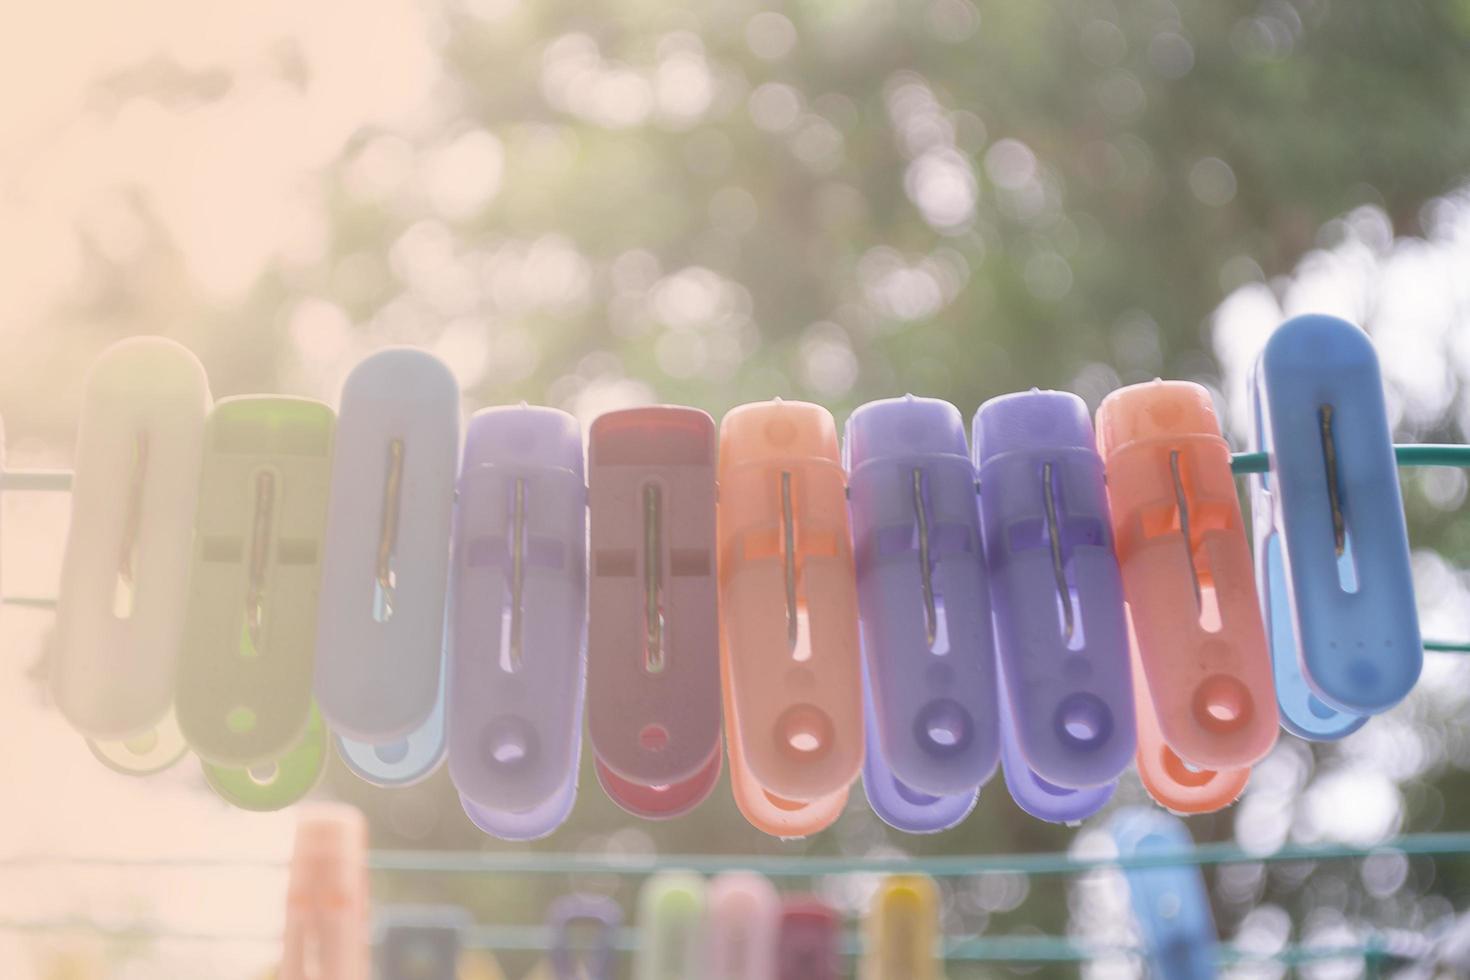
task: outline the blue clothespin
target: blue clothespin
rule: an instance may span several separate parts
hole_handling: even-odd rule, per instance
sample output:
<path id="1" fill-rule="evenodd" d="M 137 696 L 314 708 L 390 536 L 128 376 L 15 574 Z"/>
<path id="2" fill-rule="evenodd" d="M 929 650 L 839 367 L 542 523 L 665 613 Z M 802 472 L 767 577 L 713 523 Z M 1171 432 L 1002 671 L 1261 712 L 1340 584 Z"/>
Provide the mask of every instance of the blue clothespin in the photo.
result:
<path id="1" fill-rule="evenodd" d="M 1218 939 L 1201 870 L 1187 858 L 1194 844 L 1182 820 L 1150 807 L 1124 809 L 1115 814 L 1108 825 L 1120 858 L 1179 853 L 1184 857 L 1179 865 L 1125 867 L 1124 871 L 1136 924 L 1147 951 L 1151 975 L 1159 980 L 1207 980 L 1216 976 L 1215 949 Z"/>
<path id="2" fill-rule="evenodd" d="M 452 906 L 415 906 L 385 909 L 379 916 L 376 977 L 380 980 L 456 980 L 463 932 L 470 926 L 470 916 L 464 909 Z"/>
<path id="3" fill-rule="evenodd" d="M 552 903 L 548 913 L 548 924 L 551 934 L 549 957 L 555 980 L 613 980 L 617 956 L 616 939 L 622 920 L 622 911 L 615 901 L 605 896 L 572 894 L 563 896 Z M 574 943 L 571 934 L 574 929 L 591 931 L 591 943 Z"/>
<path id="4" fill-rule="evenodd" d="M 1266 531 L 1257 535 L 1257 564 L 1264 572 L 1260 587 L 1271 622 L 1272 646 L 1281 711 L 1290 729 L 1311 738 L 1337 738 L 1361 724 L 1359 716 L 1381 713 L 1401 701 L 1418 680 L 1424 658 L 1411 575 L 1408 538 L 1378 360 L 1371 342 L 1361 330 L 1340 319 L 1314 315 L 1294 318 L 1276 330 L 1260 356 L 1254 379 L 1258 445 L 1270 454 L 1271 472 L 1253 479 L 1253 512 Z"/>
<path id="5" fill-rule="evenodd" d="M 433 355 L 415 349 L 391 348 L 368 357 L 352 371 L 344 385 L 334 448 L 333 477 L 324 549 L 314 688 L 322 711 L 337 736 L 340 757 L 363 779 L 381 785 L 403 785 L 432 773 L 444 756 L 444 629 L 455 484 L 459 450 L 459 388 L 450 370 Z"/>

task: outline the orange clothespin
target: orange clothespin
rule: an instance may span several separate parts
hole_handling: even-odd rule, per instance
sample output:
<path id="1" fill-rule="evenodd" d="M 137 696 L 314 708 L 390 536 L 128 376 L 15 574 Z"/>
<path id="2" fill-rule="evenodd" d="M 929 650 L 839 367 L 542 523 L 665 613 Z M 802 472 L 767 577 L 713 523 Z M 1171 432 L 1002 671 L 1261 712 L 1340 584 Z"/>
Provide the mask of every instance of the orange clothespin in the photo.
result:
<path id="1" fill-rule="evenodd" d="M 834 420 L 824 408 L 807 403 L 774 401 L 738 407 L 723 419 L 719 457 L 720 502 L 717 525 L 722 666 L 732 784 L 740 810 L 760 829 L 782 836 L 799 836 L 819 830 L 837 816 L 862 765 L 864 750 L 861 674 L 856 583 L 844 478 Z"/>
<path id="2" fill-rule="evenodd" d="M 297 825 L 289 875 L 282 961 L 277 980 L 369 980 L 371 957 L 367 860 L 368 840 L 366 820 L 357 808 L 341 804 L 319 804 L 303 810 Z"/>
<path id="3" fill-rule="evenodd" d="M 1138 749 L 1141 770 L 1150 771 L 1165 747 L 1190 767 L 1220 771 L 1247 769 L 1269 751 L 1277 738 L 1278 718 L 1269 651 L 1255 590 L 1251 551 L 1245 533 L 1229 456 L 1208 392 L 1196 383 L 1157 381 L 1121 389 L 1106 398 L 1097 413 L 1098 444 L 1105 462 L 1119 562 L 1136 641 L 1138 700 L 1141 715 L 1151 706 L 1156 726 L 1141 716 Z"/>

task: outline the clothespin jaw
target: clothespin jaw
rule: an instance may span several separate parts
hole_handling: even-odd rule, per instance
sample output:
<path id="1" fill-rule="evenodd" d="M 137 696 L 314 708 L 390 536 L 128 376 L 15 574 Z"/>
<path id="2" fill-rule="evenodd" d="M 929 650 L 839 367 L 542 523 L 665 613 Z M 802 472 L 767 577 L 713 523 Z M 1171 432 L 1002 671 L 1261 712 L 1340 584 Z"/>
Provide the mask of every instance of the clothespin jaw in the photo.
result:
<path id="1" fill-rule="evenodd" d="M 884 823 L 902 832 L 914 834 L 938 833 L 955 827 L 971 813 L 978 801 L 979 787 L 949 795 L 931 795 L 918 790 L 900 781 L 885 761 L 879 739 L 879 726 L 875 713 L 870 680 L 865 666 L 864 676 L 865 736 L 867 745 L 861 782 L 870 808 Z"/>
<path id="2" fill-rule="evenodd" d="M 463 933 L 472 924 L 468 913 L 460 907 L 411 906 L 385 909 L 378 918 L 377 980 L 459 980 L 459 963 Z"/>
<path id="3" fill-rule="evenodd" d="M 177 707 L 180 726 L 191 747 L 205 760 L 219 765 L 244 767 L 272 761 L 287 752 L 306 730 L 312 707 L 312 682 L 322 543 L 329 494 L 334 413 L 328 406 L 311 400 L 269 396 L 223 399 L 207 420 L 183 656 L 179 665 Z"/>
<path id="4" fill-rule="evenodd" d="M 1350 323 L 1324 315 L 1290 319 L 1273 333 L 1261 355 L 1254 381 L 1263 439 L 1270 445 L 1270 480 L 1256 479 L 1253 490 L 1279 539 L 1287 608 L 1272 605 L 1273 616 L 1289 615 L 1297 642 L 1297 667 L 1324 715 L 1333 711 L 1354 715 L 1375 715 L 1397 704 L 1415 685 L 1422 669 L 1423 651 L 1414 596 L 1407 531 L 1377 355 L 1367 335 Z"/>
<path id="5" fill-rule="evenodd" d="M 756 783 L 775 796 L 800 803 L 828 798 L 844 791 L 858 775 L 864 755 L 857 595 L 844 483 L 835 425 L 829 412 L 813 404 L 778 401 L 741 406 L 727 415 L 722 422 L 719 466 L 721 495 L 718 523 L 722 655 L 728 687 L 727 709 L 739 717 L 726 723 L 743 744 L 731 750 L 731 765 L 742 759 Z"/>
<path id="6" fill-rule="evenodd" d="M 1074 394 L 1034 390 L 993 398 L 981 406 L 974 419 L 974 449 L 980 486 L 980 504 L 1000 666 L 1006 678 L 1014 748 L 1037 779 L 1027 779 L 1017 765 L 1006 765 L 1011 787 L 1078 789 L 1109 786 L 1131 761 L 1135 742 L 1122 585 L 1110 529 L 1110 515 L 1102 465 L 1085 405 Z"/>
<path id="7" fill-rule="evenodd" d="M 352 740 L 336 735 L 335 740 L 338 757 L 351 772 L 370 784 L 386 788 L 399 788 L 415 784 L 429 777 L 439 768 L 447 753 L 447 690 L 448 671 L 446 654 L 442 658 L 439 682 L 440 689 L 430 715 L 419 727 L 402 738 L 377 744 Z"/>
<path id="8" fill-rule="evenodd" d="M 613 980 L 617 960 L 616 935 L 622 924 L 621 908 L 611 898 L 593 895 L 566 895 L 556 900 L 548 911 L 548 926 L 551 932 L 550 962 L 556 980 Z M 592 933 L 591 943 L 580 947 L 573 942 L 572 931 L 590 929 Z"/>
<path id="9" fill-rule="evenodd" d="M 1108 825 L 1121 858 L 1179 853 L 1182 859 L 1179 865 L 1125 867 L 1124 871 L 1136 923 L 1148 953 L 1151 975 L 1164 980 L 1212 980 L 1216 975 L 1214 960 L 1218 938 L 1200 868 L 1188 860 L 1194 844 L 1184 824 L 1178 819 L 1146 807 L 1120 810 Z"/>
<path id="10" fill-rule="evenodd" d="M 615 802 L 638 815 L 662 819 L 688 812 L 713 790 L 722 765 L 720 676 L 715 537 L 717 433 L 710 415 L 692 408 L 660 406 L 607 413 L 594 420 L 589 435 L 588 493 L 591 552 L 588 667 L 589 676 L 588 727 L 600 781 Z"/>
<path id="11" fill-rule="evenodd" d="M 899 782 L 924 795 L 969 797 L 995 771 L 1000 739 L 995 718 L 996 686 L 989 594 L 975 491 L 975 476 L 959 411 L 945 401 L 907 397 L 864 404 L 848 419 L 845 442 L 864 656 L 881 761 Z"/>
<path id="12" fill-rule="evenodd" d="M 733 701 L 734 691 L 729 657 L 722 654 L 722 685 L 731 791 L 738 810 L 753 827 L 769 835 L 786 839 L 802 838 L 816 834 L 832 825 L 842 813 L 848 802 L 849 788 L 844 786 L 834 792 L 813 800 L 789 800 L 772 793 L 757 780 L 745 759 L 741 722 Z"/>
<path id="13" fill-rule="evenodd" d="M 1001 728 L 1001 762 L 1003 777 L 1009 794 L 1020 809 L 1034 818 L 1052 823 L 1075 825 L 1097 813 L 1112 798 L 1117 786 L 1117 780 L 1086 788 L 1067 788 L 1047 781 L 1033 771 L 1022 751 L 1013 714 L 1014 701 L 1009 695 L 1009 685 L 1004 666 L 1000 671 L 1001 695 L 998 702 Z"/>
<path id="14" fill-rule="evenodd" d="M 312 704 L 305 731 L 288 750 L 276 759 L 250 767 L 222 765 L 203 760 L 202 767 L 207 782 L 217 795 L 237 808 L 260 812 L 277 811 L 300 801 L 318 785 L 324 772 L 330 748 L 330 737 L 318 708 Z"/>
<path id="15" fill-rule="evenodd" d="M 708 980 L 767 980 L 776 974 L 776 956 L 782 909 L 780 896 L 769 880 L 761 875 L 749 872 L 730 872 L 714 877 L 706 892 L 707 916 L 704 977 Z"/>
<path id="16" fill-rule="evenodd" d="M 367 824 L 361 812 L 344 804 L 319 804 L 303 811 L 298 821 L 290 868 L 282 959 L 278 980 L 361 980 L 369 974 L 370 950 L 367 858 Z"/>
<path id="17" fill-rule="evenodd" d="M 352 371 L 344 385 L 334 447 L 333 477 L 322 561 L 321 600 L 317 624 L 316 694 L 323 713 L 335 731 L 347 739 L 386 747 L 399 743 L 429 720 L 439 701 L 453 509 L 459 450 L 459 388 L 450 370 L 430 353 L 395 347 L 369 356 Z"/>
<path id="18" fill-rule="evenodd" d="M 861 980 L 940 980 L 943 971 L 936 949 L 941 934 L 939 926 L 940 905 L 938 889 L 933 880 L 924 875 L 890 875 L 883 880 L 873 898 L 864 925 L 866 948 L 859 974 Z"/>
<path id="19" fill-rule="evenodd" d="M 574 801 L 581 742 L 586 614 L 586 514 L 580 426 L 567 412 L 524 406 L 481 410 L 470 421 L 458 493 L 450 623 L 449 766 L 468 815 L 487 832 L 510 839 L 533 839 L 551 833 L 565 818 Z"/>
<path id="20" fill-rule="evenodd" d="M 1136 768 L 1141 782 L 1149 796 L 1169 811 L 1180 814 L 1196 814 L 1214 812 L 1233 804 L 1245 790 L 1251 771 L 1250 767 L 1221 770 L 1201 768 L 1185 762 L 1164 740 L 1147 686 L 1142 683 L 1135 683 L 1135 696 L 1138 742 Z M 1130 629 L 1134 677 L 1144 677 L 1137 646 Z"/>
<path id="21" fill-rule="evenodd" d="M 642 939 L 633 967 L 636 980 L 682 980 L 702 976 L 702 964 L 706 887 L 703 877 L 692 873 L 666 872 L 647 879 L 640 892 L 638 906 L 638 923 Z"/>
<path id="22" fill-rule="evenodd" d="M 1212 769 L 1240 769 L 1259 761 L 1276 742 L 1278 719 L 1269 657 L 1230 459 L 1208 392 L 1194 383 L 1157 381 L 1113 391 L 1097 410 L 1099 446 L 1106 463 L 1117 550 L 1144 675 L 1134 680 L 1147 685 L 1165 742 L 1189 764 Z"/>
<path id="23" fill-rule="evenodd" d="M 837 980 L 841 975 L 839 938 L 841 921 L 837 913 L 819 899 L 797 897 L 784 900 L 778 938 L 776 980 Z"/>
<path id="24" fill-rule="evenodd" d="M 63 563 L 53 659 L 52 692 L 61 714 L 91 741 L 100 758 L 117 770 L 139 773 L 156 771 L 179 759 L 187 747 L 171 715 L 188 592 L 190 555 L 204 446 L 205 419 L 211 404 L 208 380 L 198 359 L 184 347 L 163 338 L 144 336 L 112 345 L 94 364 L 86 382 L 75 455 L 70 529 Z"/>

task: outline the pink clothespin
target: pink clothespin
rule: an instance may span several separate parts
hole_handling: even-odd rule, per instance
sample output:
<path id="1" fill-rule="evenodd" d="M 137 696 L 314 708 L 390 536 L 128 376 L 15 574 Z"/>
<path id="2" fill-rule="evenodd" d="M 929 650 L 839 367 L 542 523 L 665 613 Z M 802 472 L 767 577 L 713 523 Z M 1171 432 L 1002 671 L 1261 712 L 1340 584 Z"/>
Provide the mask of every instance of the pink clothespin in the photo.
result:
<path id="1" fill-rule="evenodd" d="M 303 810 L 297 826 L 290 868 L 282 961 L 277 980 L 369 980 L 371 958 L 367 861 L 368 836 L 365 818 L 357 808 L 341 804 L 319 804 Z"/>
<path id="2" fill-rule="evenodd" d="M 722 762 L 719 643 L 715 557 L 717 436 L 711 416 L 694 408 L 655 406 L 607 413 L 594 420 L 589 436 L 588 487 L 591 555 L 587 719 L 599 780 L 611 799 L 633 814 L 656 820 L 685 814 L 708 796 L 718 779 Z"/>

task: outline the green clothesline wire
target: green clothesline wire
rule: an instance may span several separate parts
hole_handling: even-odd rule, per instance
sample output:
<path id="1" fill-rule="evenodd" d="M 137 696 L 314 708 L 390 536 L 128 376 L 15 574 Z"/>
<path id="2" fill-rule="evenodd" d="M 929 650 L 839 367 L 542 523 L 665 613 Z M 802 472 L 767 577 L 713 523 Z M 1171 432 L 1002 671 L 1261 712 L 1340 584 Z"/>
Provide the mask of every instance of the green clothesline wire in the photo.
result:
<path id="1" fill-rule="evenodd" d="M 889 856 L 873 857 L 786 855 L 663 855 L 629 856 L 543 852 L 437 851 L 374 850 L 368 857 L 368 867 L 376 872 L 482 875 L 553 875 L 608 874 L 646 876 L 665 871 L 685 871 L 710 875 L 733 871 L 755 871 L 771 877 L 814 877 L 854 874 L 924 874 L 938 878 L 1007 874 L 1068 875 L 1103 869 L 1151 868 L 1168 866 L 1354 860 L 1379 855 L 1470 857 L 1470 832 L 1412 834 L 1367 847 L 1343 844 L 1288 844 L 1268 853 L 1256 853 L 1229 842 L 1203 843 L 1185 851 L 1129 856 L 1082 856 L 1061 852 L 1026 854 Z M 0 871 L 66 867 L 177 869 L 233 868 L 279 870 L 286 868 L 284 860 L 203 857 L 163 858 L 131 858 L 44 856 L 0 857 Z"/>
<path id="2" fill-rule="evenodd" d="M 1089 942 L 1066 937 L 1038 935 L 958 936 L 944 940 L 939 951 L 947 962 L 1058 963 L 1084 963 L 1106 958 L 1144 958 L 1148 952 L 1136 946 Z M 33 935 L 79 932 L 127 942 L 160 941 L 262 945 L 278 943 L 281 936 L 269 933 L 222 933 L 161 929 L 146 925 L 106 925 L 82 919 L 35 920 L 0 920 L 0 931 Z M 1375 937 L 1360 945 L 1290 945 L 1274 951 L 1260 952 L 1225 944 L 1216 947 L 1216 960 L 1223 965 L 1247 963 L 1275 963 L 1290 966 L 1336 960 L 1360 960 L 1385 956 L 1383 944 Z M 550 950 L 551 931 L 544 926 L 472 925 L 459 934 L 462 947 L 495 952 L 544 952 Z M 620 953 L 634 953 L 640 948 L 641 938 L 637 927 L 621 927 L 613 936 L 613 947 Z M 864 939 L 859 932 L 846 932 L 838 945 L 844 956 L 855 957 L 864 953 Z"/>

